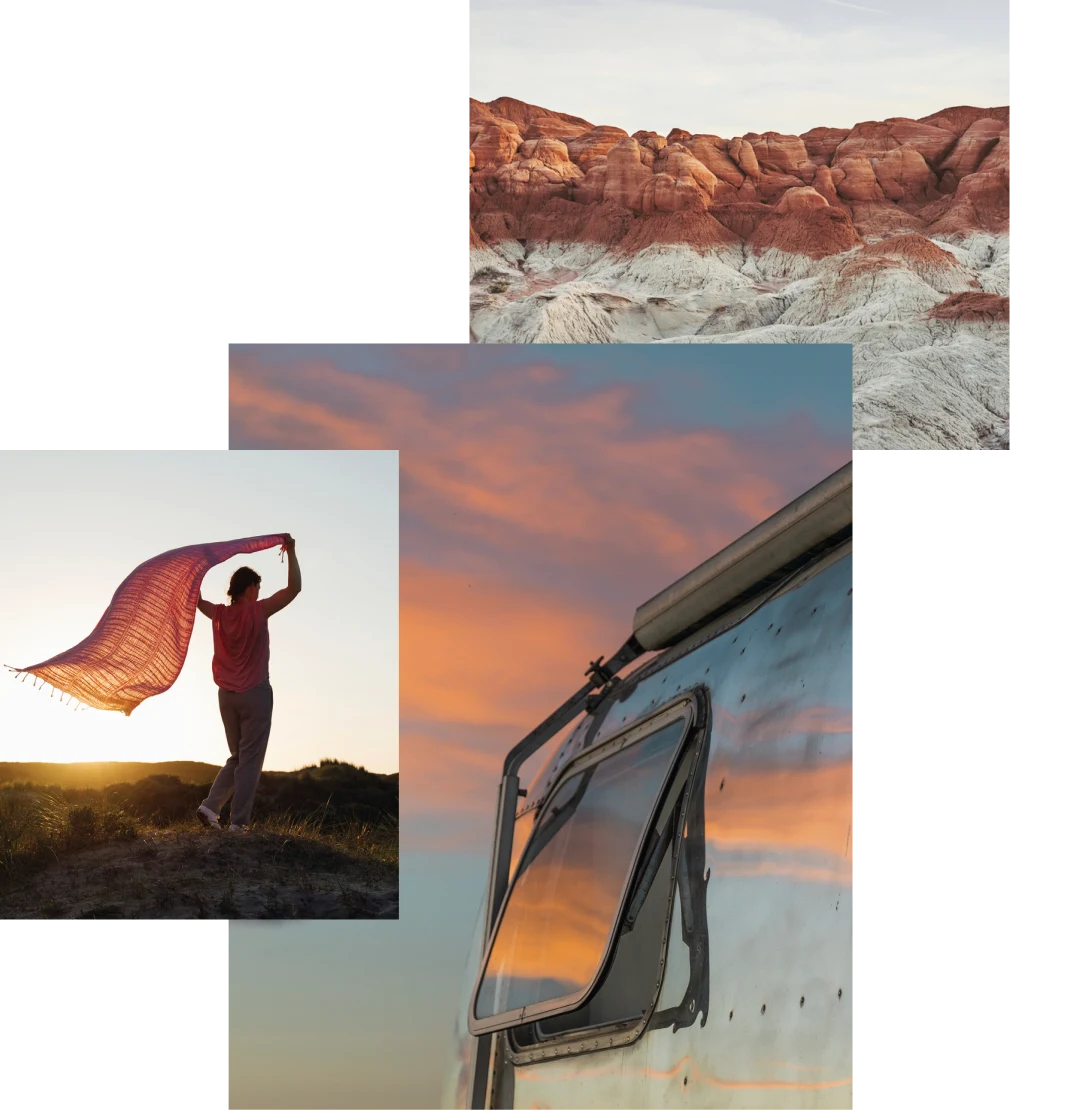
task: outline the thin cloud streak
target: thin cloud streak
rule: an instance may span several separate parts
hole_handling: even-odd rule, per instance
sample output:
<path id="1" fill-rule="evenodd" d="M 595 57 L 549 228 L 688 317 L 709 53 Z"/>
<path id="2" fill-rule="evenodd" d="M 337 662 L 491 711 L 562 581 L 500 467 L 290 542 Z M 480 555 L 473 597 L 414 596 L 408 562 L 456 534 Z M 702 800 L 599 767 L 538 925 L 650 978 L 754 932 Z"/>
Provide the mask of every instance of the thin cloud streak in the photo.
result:
<path id="1" fill-rule="evenodd" d="M 822 2 L 835 6 L 861 11 L 884 15 L 888 13 L 879 9 L 872 8 L 856 4 L 849 3 L 844 0 L 822 0 Z"/>

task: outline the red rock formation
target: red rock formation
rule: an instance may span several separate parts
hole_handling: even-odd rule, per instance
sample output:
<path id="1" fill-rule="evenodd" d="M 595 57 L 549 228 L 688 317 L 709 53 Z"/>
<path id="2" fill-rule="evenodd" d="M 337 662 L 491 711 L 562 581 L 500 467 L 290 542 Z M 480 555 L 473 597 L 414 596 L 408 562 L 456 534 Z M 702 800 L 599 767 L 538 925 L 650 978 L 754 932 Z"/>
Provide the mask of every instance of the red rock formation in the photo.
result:
<path id="1" fill-rule="evenodd" d="M 477 249 L 485 247 L 486 243 L 477 230 L 474 223 L 470 221 L 470 249 Z"/>
<path id="2" fill-rule="evenodd" d="M 700 191 L 685 179 L 679 180 L 669 174 L 661 172 L 651 176 L 646 184 L 642 197 L 642 211 L 646 215 L 684 211 L 704 212 L 706 207 Z"/>
<path id="3" fill-rule="evenodd" d="M 839 196 L 848 201 L 880 201 L 885 199 L 884 191 L 878 181 L 872 163 L 866 154 L 860 152 L 842 157 L 838 155 L 832 170 L 834 185 Z"/>
<path id="4" fill-rule="evenodd" d="M 713 135 L 694 135 L 681 144 L 719 180 L 727 183 L 737 190 L 743 183 L 746 176 L 729 154 L 727 141 Z"/>
<path id="5" fill-rule="evenodd" d="M 1009 124 L 1009 106 L 986 109 L 964 106 L 943 109 L 932 116 L 922 118 L 918 122 L 931 124 L 960 135 L 975 121 L 982 118 L 989 118 Z"/>
<path id="6" fill-rule="evenodd" d="M 488 244 L 517 238 L 517 223 L 512 213 L 503 209 L 493 209 L 477 212 L 472 219 L 472 226 L 483 243 Z"/>
<path id="7" fill-rule="evenodd" d="M 863 243 L 849 216 L 841 210 L 831 207 L 813 189 L 807 188 L 795 206 L 781 213 L 779 205 L 767 212 L 746 240 L 747 245 L 757 253 L 775 248 L 791 254 L 801 254 L 813 259 L 844 253 Z M 809 195 L 817 198 L 817 202 L 810 202 Z"/>
<path id="8" fill-rule="evenodd" d="M 904 260 L 913 263 L 921 263 L 943 269 L 961 269 L 960 265 L 954 256 L 920 234 L 900 234 L 864 247 L 861 253 L 865 256 L 887 257 Z"/>
<path id="9" fill-rule="evenodd" d="M 790 189 L 784 193 L 779 202 L 775 205 L 774 210 L 777 214 L 783 214 L 817 208 L 829 207 L 828 202 L 816 189 L 809 187 L 799 187 Z"/>
<path id="10" fill-rule="evenodd" d="M 996 172 L 1004 174 L 1007 182 L 1009 170 L 1009 135 L 1003 133 L 978 167 L 979 172 Z"/>
<path id="11" fill-rule="evenodd" d="M 597 159 L 607 155 L 608 151 L 622 139 L 629 137 L 628 133 L 617 127 L 600 126 L 593 128 L 570 140 L 567 145 L 570 156 L 579 167 L 586 172 Z"/>
<path id="12" fill-rule="evenodd" d="M 522 141 L 521 136 L 515 125 L 492 119 L 481 127 L 472 142 L 471 149 L 475 159 L 475 166 L 482 170 L 492 170 L 498 166 L 511 161 Z"/>
<path id="13" fill-rule="evenodd" d="M 925 222 L 921 215 L 913 215 L 906 208 L 888 200 L 880 202 L 855 202 L 847 206 L 856 227 L 864 238 L 871 239 L 897 235 L 909 232 L 925 232 Z"/>
<path id="14" fill-rule="evenodd" d="M 712 205 L 724 205 L 738 203 L 742 196 L 745 185 L 738 190 L 728 182 L 718 180 L 713 192 Z M 757 195 L 751 185 L 746 196 Z"/>
<path id="15" fill-rule="evenodd" d="M 812 180 L 815 168 L 809 159 L 806 148 L 801 137 L 792 135 L 781 135 L 775 132 L 768 132 L 752 143 L 759 167 L 763 169 L 790 175 L 800 178 L 805 182 Z"/>
<path id="16" fill-rule="evenodd" d="M 895 118 L 882 122 L 870 122 L 857 124 L 835 150 L 833 161 L 857 154 L 877 158 L 897 147 L 906 145 L 918 151 L 928 163 L 934 163 L 944 156 L 954 145 L 956 137 L 955 132 L 921 121 Z"/>
<path id="17" fill-rule="evenodd" d="M 773 211 L 770 207 L 758 202 L 739 202 L 715 206 L 710 212 L 716 219 L 740 238 L 747 239 L 752 235 L 761 221 Z"/>
<path id="18" fill-rule="evenodd" d="M 666 145 L 667 140 L 654 131 L 648 131 L 640 130 L 632 134 L 633 138 L 639 142 L 643 146 L 649 143 L 657 144 L 661 147 Z M 654 147 L 654 149 L 659 149 L 659 147 Z"/>
<path id="19" fill-rule="evenodd" d="M 1008 229 L 1008 174 L 1000 171 L 987 171 L 969 175 L 960 181 L 953 196 L 927 206 L 919 213 L 927 222 L 927 228 L 937 235 L 961 235 L 977 230 L 1002 232 Z"/>
<path id="20" fill-rule="evenodd" d="M 569 122 L 562 119 L 551 117 L 542 117 L 533 120 L 527 127 L 523 134 L 524 139 L 553 138 L 565 141 L 579 136 L 592 129 L 589 125 Z"/>
<path id="21" fill-rule="evenodd" d="M 940 164 L 942 192 L 954 192 L 958 181 L 964 177 L 975 172 L 1008 129 L 1007 123 L 988 118 L 982 118 L 973 122 L 962 134 L 949 154 Z"/>
<path id="22" fill-rule="evenodd" d="M 688 208 L 704 212 L 710 203 L 717 183 L 716 176 L 680 143 L 667 145 L 658 155 L 655 170 L 655 181 L 662 177 L 669 177 L 674 180 L 676 193 L 681 194 L 682 200 L 671 207 L 662 206 L 657 202 L 657 211 L 677 211 Z"/>
<path id="23" fill-rule="evenodd" d="M 840 260 L 837 281 L 837 286 L 860 284 L 866 280 L 890 271 L 901 272 L 905 269 L 902 263 L 893 259 L 877 257 L 866 257 L 861 255 L 850 259 Z"/>
<path id="24" fill-rule="evenodd" d="M 741 138 L 735 138 L 729 141 L 727 150 L 730 157 L 747 178 L 754 182 L 760 179 L 761 171 L 753 145 L 749 140 Z"/>
<path id="25" fill-rule="evenodd" d="M 994 294 L 979 292 L 964 292 L 954 294 L 932 307 L 927 313 L 929 317 L 950 320 L 975 321 L 985 323 L 1009 322 L 1009 298 Z"/>
<path id="26" fill-rule="evenodd" d="M 642 212 L 642 197 L 645 186 L 652 176 L 651 170 L 643 164 L 641 147 L 635 139 L 628 137 L 618 141 L 608 152 L 604 173 L 602 199 L 610 201 L 636 212 Z"/>
<path id="27" fill-rule="evenodd" d="M 908 233 L 895 235 L 864 247 L 860 252 L 862 258 L 886 258 L 905 263 L 907 267 L 940 292 L 953 294 L 970 288 L 978 288 L 975 276 L 961 264 L 954 255 L 920 234 Z"/>
<path id="28" fill-rule="evenodd" d="M 585 177 L 580 168 L 570 161 L 566 145 L 557 139 L 541 138 L 522 142 L 516 152 L 518 157 L 497 167 L 489 180 L 497 189 L 505 193 L 526 193 L 537 190 L 556 192 L 561 196 L 566 196 L 573 185 Z"/>
<path id="29" fill-rule="evenodd" d="M 642 163 L 650 167 L 654 164 L 656 156 L 667 144 L 667 139 L 654 132 L 639 131 L 634 133 L 633 138 L 639 142 Z"/>
<path id="30" fill-rule="evenodd" d="M 816 170 L 813 182 L 814 189 L 822 195 L 831 206 L 842 207 L 834 182 L 832 171 L 827 165 L 819 165 Z"/>
<path id="31" fill-rule="evenodd" d="M 771 171 L 764 171 L 755 188 L 757 196 L 766 203 L 775 203 L 790 189 L 804 187 L 804 182 L 802 178 L 789 174 Z"/>
<path id="32" fill-rule="evenodd" d="M 479 130 L 494 119 L 494 114 L 487 105 L 470 97 L 470 144 Z"/>
<path id="33" fill-rule="evenodd" d="M 623 241 L 632 228 L 644 226 L 644 222 L 635 218 L 630 211 L 610 201 L 605 201 L 599 205 L 575 206 L 578 210 L 579 231 L 576 237 L 578 241 L 616 247 Z"/>
<path id="34" fill-rule="evenodd" d="M 514 122 L 522 132 L 537 120 L 555 120 L 574 125 L 582 125 L 585 131 L 594 126 L 582 118 L 537 107 L 509 97 L 501 97 L 484 105 L 493 115 Z M 474 105 L 482 102 L 471 101 Z"/>
<path id="35" fill-rule="evenodd" d="M 661 214 L 634 221 L 619 245 L 621 251 L 631 254 L 654 244 L 685 244 L 700 250 L 725 247 L 740 243 L 740 237 L 734 234 L 707 213 L 684 211 L 671 214 Z"/>
<path id="36" fill-rule="evenodd" d="M 873 164 L 874 172 L 885 198 L 892 201 L 918 204 L 937 199 L 941 196 L 935 183 L 935 178 L 923 155 L 912 146 L 905 143 L 888 151 Z"/>
<path id="37" fill-rule="evenodd" d="M 831 162 L 837 147 L 849 134 L 848 130 L 823 127 L 817 127 L 799 137 L 803 140 L 809 159 L 817 166 Z"/>
<path id="38" fill-rule="evenodd" d="M 953 107 L 920 119 L 895 118 L 860 123 L 849 129 L 818 127 L 800 136 L 753 132 L 729 138 L 674 129 L 666 135 L 603 125 L 508 98 L 488 102 L 470 101 L 471 201 L 476 230 L 486 244 L 501 238 L 579 240 L 612 245 L 642 243 L 646 228 L 659 235 L 685 234 L 688 245 L 703 248 L 742 239 L 756 252 L 775 248 L 821 258 L 888 236 L 892 245 L 884 254 L 871 253 L 864 262 L 892 265 L 902 253 L 938 251 L 925 236 L 962 236 L 975 230 L 1004 231 L 1008 225 L 1008 108 Z M 919 256 L 919 265 L 949 267 L 949 260 Z"/>

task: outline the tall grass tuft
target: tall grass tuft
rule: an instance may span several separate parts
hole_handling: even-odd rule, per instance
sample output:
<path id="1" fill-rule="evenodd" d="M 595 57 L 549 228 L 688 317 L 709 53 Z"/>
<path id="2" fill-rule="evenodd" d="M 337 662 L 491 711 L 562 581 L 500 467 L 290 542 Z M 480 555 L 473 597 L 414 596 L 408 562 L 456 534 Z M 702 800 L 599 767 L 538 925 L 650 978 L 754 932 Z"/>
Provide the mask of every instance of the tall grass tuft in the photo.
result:
<path id="1" fill-rule="evenodd" d="M 259 817 L 254 828 L 261 833 L 317 842 L 324 846 L 373 864 L 396 869 L 399 862 L 398 840 L 399 835 L 397 818 L 386 815 L 374 820 L 327 821 L 326 807 L 305 816 L 290 814 L 272 814 Z"/>
<path id="2" fill-rule="evenodd" d="M 56 791 L 18 785 L 0 788 L 0 888 L 45 866 L 62 852 L 109 840 L 131 840 L 138 836 L 138 827 L 130 817 L 104 799 L 88 802 L 71 803 Z"/>

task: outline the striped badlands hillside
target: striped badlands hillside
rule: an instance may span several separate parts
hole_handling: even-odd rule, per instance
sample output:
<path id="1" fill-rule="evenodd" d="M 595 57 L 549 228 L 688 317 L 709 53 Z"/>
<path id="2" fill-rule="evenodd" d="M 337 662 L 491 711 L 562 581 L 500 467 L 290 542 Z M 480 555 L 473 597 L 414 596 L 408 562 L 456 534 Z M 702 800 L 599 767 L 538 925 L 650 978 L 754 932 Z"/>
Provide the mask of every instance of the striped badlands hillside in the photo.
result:
<path id="1" fill-rule="evenodd" d="M 464 324 L 461 281 L 460 113 L 222 113 L 2 113 L 0 126 L 0 444 L 114 443 L 207 446 L 224 443 L 224 344 L 229 337 L 285 338 L 462 339 Z"/>
<path id="2" fill-rule="evenodd" d="M 472 335 L 478 342 L 768 342 L 852 344 L 856 448 L 1007 448 L 1008 444 L 1008 108 L 953 107 L 921 119 L 896 118 L 841 128 L 818 127 L 802 135 L 748 134 L 728 139 L 674 129 L 666 135 L 604 126 L 507 98 L 471 103 Z"/>

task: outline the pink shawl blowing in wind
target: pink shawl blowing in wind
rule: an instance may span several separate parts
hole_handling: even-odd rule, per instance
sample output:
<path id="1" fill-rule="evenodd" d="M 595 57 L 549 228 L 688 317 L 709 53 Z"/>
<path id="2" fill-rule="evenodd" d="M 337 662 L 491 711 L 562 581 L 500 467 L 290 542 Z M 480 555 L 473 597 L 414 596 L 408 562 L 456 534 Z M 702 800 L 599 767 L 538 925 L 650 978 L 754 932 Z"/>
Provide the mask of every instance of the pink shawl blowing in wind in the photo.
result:
<path id="1" fill-rule="evenodd" d="M 109 710 L 121 710 L 126 716 L 145 699 L 163 692 L 174 684 L 185 661 L 203 576 L 211 567 L 239 554 L 254 552 L 284 544 L 284 533 L 215 543 L 197 544 L 168 551 L 139 565 L 124 579 L 92 633 L 74 647 L 39 664 L 16 670 L 38 676 L 56 689 L 89 706 Z"/>

